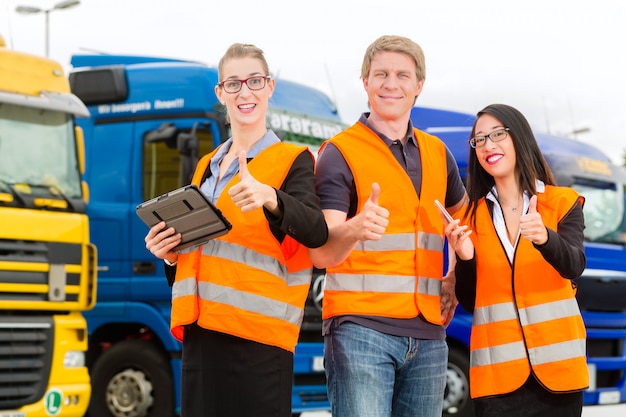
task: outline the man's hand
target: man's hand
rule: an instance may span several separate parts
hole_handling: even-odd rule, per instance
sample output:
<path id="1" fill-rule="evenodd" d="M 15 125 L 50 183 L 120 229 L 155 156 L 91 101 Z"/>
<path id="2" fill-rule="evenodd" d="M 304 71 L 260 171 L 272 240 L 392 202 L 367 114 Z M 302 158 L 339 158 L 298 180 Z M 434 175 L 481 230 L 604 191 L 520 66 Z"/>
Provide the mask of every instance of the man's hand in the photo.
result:
<path id="1" fill-rule="evenodd" d="M 442 283 L 441 298 L 441 303 L 440 305 L 443 325 L 447 327 L 454 316 L 458 301 L 455 294 L 455 288 L 456 278 L 452 269 L 443 279 Z"/>
<path id="2" fill-rule="evenodd" d="M 351 220 L 351 225 L 358 240 L 362 241 L 371 240 L 380 240 L 385 232 L 389 222 L 389 211 L 385 208 L 378 205 L 378 198 L 381 192 L 379 184 L 373 182 L 372 187 L 372 192 L 369 197 L 360 213 Z"/>

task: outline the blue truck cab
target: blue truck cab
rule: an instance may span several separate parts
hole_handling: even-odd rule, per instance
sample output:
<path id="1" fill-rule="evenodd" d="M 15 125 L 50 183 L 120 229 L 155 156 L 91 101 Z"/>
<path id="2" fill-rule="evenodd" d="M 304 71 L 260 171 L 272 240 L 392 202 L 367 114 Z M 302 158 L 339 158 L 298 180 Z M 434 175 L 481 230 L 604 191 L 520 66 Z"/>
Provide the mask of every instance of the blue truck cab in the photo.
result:
<path id="1" fill-rule="evenodd" d="M 97 302 L 93 309 L 85 314 L 88 323 L 89 343 L 87 362 L 92 380 L 92 395 L 88 415 L 94 417 L 170 417 L 178 414 L 181 372 L 181 344 L 172 337 L 169 331 L 171 291 L 164 276 L 163 263 L 146 250 L 144 239 L 148 229 L 135 213 L 136 206 L 142 202 L 189 183 L 198 158 L 209 152 L 230 136 L 224 109 L 215 97 L 214 88 L 218 81 L 217 69 L 198 62 L 138 56 L 74 55 L 71 62 L 73 68 L 69 77 L 72 90 L 89 108 L 92 117 L 76 120 L 84 131 L 86 160 L 85 180 L 91 185 L 87 212 L 90 219 L 91 237 L 99 251 L 98 267 Z M 339 132 L 343 127 L 335 106 L 326 94 L 312 88 L 279 78 L 268 112 L 268 124 L 282 139 L 317 147 L 324 140 Z M 323 347 L 319 301 L 322 275 L 318 273 L 306 306 L 305 317 L 294 359 L 293 413 L 329 409 L 322 363 Z"/>
<path id="2" fill-rule="evenodd" d="M 626 403 L 626 220 L 625 211 L 626 169 L 613 163 L 602 151 L 595 146 L 572 139 L 539 132 L 535 132 L 536 139 L 559 185 L 572 187 L 585 197 L 584 213 L 585 219 L 585 250 L 587 262 L 583 276 L 577 280 L 577 299 L 587 331 L 587 360 L 590 373 L 590 387 L 584 393 L 584 405 Z M 447 338 L 450 349 L 444 415 L 449 416 L 469 417 L 473 415 L 469 394 L 468 376 L 469 362 L 469 341 L 472 317 L 459 306 L 455 315 L 447 330 Z M 456 159 L 461 176 L 465 181 L 470 149 L 468 142 L 475 116 L 470 114 L 432 108 L 416 107 L 412 109 L 411 119 L 415 127 L 437 136 L 444 141 Z"/>

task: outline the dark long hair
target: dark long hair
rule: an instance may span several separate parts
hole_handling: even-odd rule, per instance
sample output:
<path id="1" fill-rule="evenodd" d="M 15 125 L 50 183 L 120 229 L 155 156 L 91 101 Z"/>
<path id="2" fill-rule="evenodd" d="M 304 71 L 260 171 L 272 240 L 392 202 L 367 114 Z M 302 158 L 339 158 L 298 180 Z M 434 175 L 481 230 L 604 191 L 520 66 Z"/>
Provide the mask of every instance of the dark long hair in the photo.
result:
<path id="1" fill-rule="evenodd" d="M 504 127 L 510 128 L 508 132 L 513 144 L 516 155 L 516 162 L 515 173 L 518 180 L 518 186 L 521 191 L 526 191 L 531 195 L 536 194 L 536 179 L 540 180 L 547 185 L 557 185 L 554 177 L 538 145 L 532 130 L 527 120 L 521 112 L 511 106 L 503 104 L 491 104 L 477 113 L 477 117 L 474 123 L 470 138 L 475 135 L 476 124 L 481 115 L 491 115 L 500 121 Z M 475 216 L 478 202 L 481 198 L 485 197 L 495 184 L 494 178 L 483 169 L 477 158 L 476 149 L 470 148 L 466 187 L 469 198 L 469 203 L 465 218 L 469 217 L 475 229 Z"/>

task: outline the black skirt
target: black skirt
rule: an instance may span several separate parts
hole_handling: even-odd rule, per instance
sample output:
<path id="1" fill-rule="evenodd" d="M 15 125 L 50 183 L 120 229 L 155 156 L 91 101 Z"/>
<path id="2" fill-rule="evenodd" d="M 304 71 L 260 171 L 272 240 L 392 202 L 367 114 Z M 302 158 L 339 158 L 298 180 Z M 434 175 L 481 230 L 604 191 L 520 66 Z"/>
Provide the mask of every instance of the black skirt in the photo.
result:
<path id="1" fill-rule="evenodd" d="M 182 358 L 181 417 L 291 417 L 292 384 L 293 378 L 293 354 L 289 351 L 218 332 L 207 330 L 193 324 L 185 327 Z"/>
<path id="2" fill-rule="evenodd" d="M 538 382 L 532 373 L 523 386 L 511 393 L 492 397 L 474 399 L 475 417 L 578 417 L 582 416 L 583 398 L 583 391 L 560 393 L 554 393 L 549 391 Z"/>

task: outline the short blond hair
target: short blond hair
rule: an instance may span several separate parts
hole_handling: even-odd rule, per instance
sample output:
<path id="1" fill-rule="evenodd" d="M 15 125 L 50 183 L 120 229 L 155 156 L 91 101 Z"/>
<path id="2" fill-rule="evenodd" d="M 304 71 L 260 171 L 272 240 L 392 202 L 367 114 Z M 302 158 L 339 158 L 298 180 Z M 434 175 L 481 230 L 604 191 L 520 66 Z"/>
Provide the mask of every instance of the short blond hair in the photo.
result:
<path id="1" fill-rule="evenodd" d="M 368 78 L 372 60 L 375 54 L 379 52 L 394 52 L 404 54 L 408 56 L 414 61 L 416 68 L 416 74 L 418 81 L 424 80 L 426 75 L 425 60 L 424 54 L 422 49 L 417 43 L 406 37 L 394 35 L 384 35 L 375 40 L 367 49 L 364 56 L 362 67 L 361 78 Z"/>

